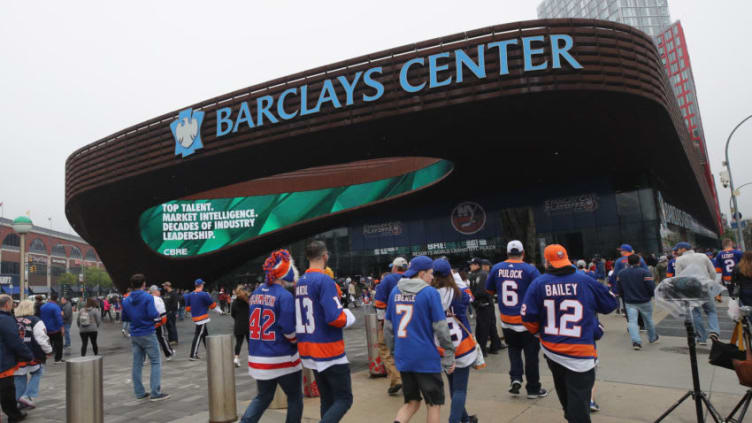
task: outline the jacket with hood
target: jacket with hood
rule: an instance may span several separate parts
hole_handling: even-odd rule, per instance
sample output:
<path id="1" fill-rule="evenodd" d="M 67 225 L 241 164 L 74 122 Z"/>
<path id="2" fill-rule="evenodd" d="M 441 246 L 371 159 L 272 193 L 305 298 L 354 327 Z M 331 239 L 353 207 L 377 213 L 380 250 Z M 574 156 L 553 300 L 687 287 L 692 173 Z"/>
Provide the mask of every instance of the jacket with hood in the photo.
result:
<path id="1" fill-rule="evenodd" d="M 17 362 L 30 361 L 34 358 L 31 350 L 27 347 L 19 336 L 19 331 L 16 320 L 7 311 L 0 311 L 0 378 L 11 377 L 17 368 Z"/>
<path id="2" fill-rule="evenodd" d="M 159 316 L 152 295 L 142 290 L 134 290 L 123 302 L 123 321 L 127 321 L 131 322 L 130 327 L 131 336 L 146 336 L 155 332 L 154 320 Z"/>
<path id="3" fill-rule="evenodd" d="M 452 341 L 440 296 L 437 290 L 418 278 L 408 279 L 403 277 L 391 292 L 385 316 L 384 336 L 387 346 L 393 351 L 397 369 L 402 372 L 431 373 L 439 373 L 452 367 L 455 360 L 455 347 Z M 445 351 L 442 357 L 436 348 L 434 338 L 438 341 L 439 347 Z"/>

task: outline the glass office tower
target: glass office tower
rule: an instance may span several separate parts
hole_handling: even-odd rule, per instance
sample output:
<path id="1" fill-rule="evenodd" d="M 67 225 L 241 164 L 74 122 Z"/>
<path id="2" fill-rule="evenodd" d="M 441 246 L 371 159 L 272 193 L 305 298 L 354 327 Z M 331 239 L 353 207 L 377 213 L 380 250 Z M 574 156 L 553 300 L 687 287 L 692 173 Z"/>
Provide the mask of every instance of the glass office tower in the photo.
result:
<path id="1" fill-rule="evenodd" d="M 670 22 L 670 18 L 667 0 L 544 0 L 537 8 L 538 18 L 587 18 L 607 20 L 626 24 L 636 27 L 654 38 L 663 32 Z"/>

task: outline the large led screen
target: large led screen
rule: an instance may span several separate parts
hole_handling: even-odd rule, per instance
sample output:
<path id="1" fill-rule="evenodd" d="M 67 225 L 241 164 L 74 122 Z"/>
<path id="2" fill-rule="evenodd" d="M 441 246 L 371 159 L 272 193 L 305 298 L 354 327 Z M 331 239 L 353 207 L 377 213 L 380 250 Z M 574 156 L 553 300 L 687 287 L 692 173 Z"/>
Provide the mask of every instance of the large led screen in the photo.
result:
<path id="1" fill-rule="evenodd" d="M 198 200 L 174 200 L 148 209 L 142 213 L 139 220 L 141 236 L 148 247 L 160 255 L 182 257 L 205 254 L 305 221 L 351 209 L 423 188 L 441 179 L 450 173 L 453 167 L 450 161 L 440 160 L 428 166 L 399 176 L 359 184 L 304 191 L 279 193 L 246 197 L 225 198 Z"/>

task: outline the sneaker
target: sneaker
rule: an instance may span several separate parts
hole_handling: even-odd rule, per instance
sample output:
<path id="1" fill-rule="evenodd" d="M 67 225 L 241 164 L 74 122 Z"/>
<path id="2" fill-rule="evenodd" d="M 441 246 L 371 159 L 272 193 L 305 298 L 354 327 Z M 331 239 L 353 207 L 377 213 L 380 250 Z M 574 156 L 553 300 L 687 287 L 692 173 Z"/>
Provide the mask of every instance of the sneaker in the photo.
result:
<path id="1" fill-rule="evenodd" d="M 645 328 L 640 328 L 639 331 L 645 333 L 647 332 L 647 329 Z"/>
<path id="2" fill-rule="evenodd" d="M 167 361 L 171 361 L 173 357 L 173 355 L 169 355 L 171 356 L 167 356 L 165 360 Z"/>
<path id="3" fill-rule="evenodd" d="M 239 368 L 240 367 L 240 363 L 238 357 L 235 357 L 233 361 L 234 364 L 236 368 Z"/>
<path id="4" fill-rule="evenodd" d="M 126 332 L 125 329 L 121 329 L 121 332 L 124 337 L 126 336 Z"/>
<path id="5" fill-rule="evenodd" d="M 511 387 L 508 392 L 511 394 L 516 396 L 520 394 L 520 390 L 522 386 L 522 382 L 517 380 L 515 380 L 511 382 Z"/>
<path id="6" fill-rule="evenodd" d="M 467 421 L 469 423 L 478 423 L 478 417 L 475 415 L 469 415 Z"/>
<path id="7" fill-rule="evenodd" d="M 497 349 L 495 350 L 490 350 L 489 349 L 488 354 L 494 355 L 498 355 L 499 354 L 499 350 Z"/>
<path id="8" fill-rule="evenodd" d="M 396 395 L 402 388 L 402 384 L 398 383 L 393 386 L 389 387 L 387 392 L 388 392 L 389 395 Z"/>
<path id="9" fill-rule="evenodd" d="M 708 344 L 707 341 L 707 340 L 702 341 L 698 340 L 698 345 L 701 345 L 706 346 Z"/>
<path id="10" fill-rule="evenodd" d="M 170 395 L 165 393 L 160 393 L 160 394 L 153 396 L 150 399 L 150 401 L 154 402 L 168 399 L 169 397 L 170 399 Z"/>
<path id="11" fill-rule="evenodd" d="M 545 389 L 541 388 L 536 392 L 532 393 L 528 393 L 527 398 L 530 399 L 534 399 L 543 398 L 547 396 L 549 392 Z"/>
<path id="12" fill-rule="evenodd" d="M 25 397 L 23 396 L 18 399 L 18 402 L 24 406 L 24 408 L 28 408 L 31 409 L 35 408 L 35 405 L 30 397 Z"/>
<path id="13" fill-rule="evenodd" d="M 195 361 L 200 359 L 201 358 L 197 355 L 195 356 L 193 356 L 189 357 L 190 362 L 191 361 Z"/>
<path id="14" fill-rule="evenodd" d="M 633 342 L 633 349 L 637 351 L 641 350 L 642 346 L 640 343 Z"/>
<path id="15" fill-rule="evenodd" d="M 9 418 L 8 422 L 10 423 L 19 422 L 25 420 L 27 416 L 27 413 L 20 412 L 16 417 L 10 418 Z"/>
<path id="16" fill-rule="evenodd" d="M 650 344 L 656 344 L 660 342 L 660 336 L 656 335 L 656 338 L 652 341 L 650 341 Z"/>
<path id="17" fill-rule="evenodd" d="M 65 362 L 65 360 L 63 359 L 55 361 L 54 360 L 54 364 L 64 364 Z"/>
<path id="18" fill-rule="evenodd" d="M 592 412 L 596 412 L 600 411 L 600 407 L 599 406 L 595 401 L 591 400 L 590 403 L 590 409 Z"/>
<path id="19" fill-rule="evenodd" d="M 710 340 L 716 342 L 720 341 L 719 340 L 719 335 L 717 333 L 711 332 L 709 335 Z"/>
<path id="20" fill-rule="evenodd" d="M 138 400 L 146 399 L 150 397 L 150 394 L 148 393 L 146 393 L 141 396 L 137 397 Z"/>

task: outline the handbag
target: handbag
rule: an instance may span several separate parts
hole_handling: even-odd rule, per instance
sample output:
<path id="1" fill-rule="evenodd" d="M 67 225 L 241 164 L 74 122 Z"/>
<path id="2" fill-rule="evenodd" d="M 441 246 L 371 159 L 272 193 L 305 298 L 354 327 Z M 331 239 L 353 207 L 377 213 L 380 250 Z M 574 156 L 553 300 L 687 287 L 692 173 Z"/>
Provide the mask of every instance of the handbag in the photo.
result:
<path id="1" fill-rule="evenodd" d="M 479 370 L 485 368 L 486 366 L 485 360 L 480 346 L 473 335 L 456 316 L 452 315 L 460 326 L 469 336 L 475 344 L 476 359 L 473 365 L 474 369 Z"/>

